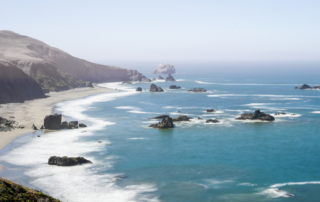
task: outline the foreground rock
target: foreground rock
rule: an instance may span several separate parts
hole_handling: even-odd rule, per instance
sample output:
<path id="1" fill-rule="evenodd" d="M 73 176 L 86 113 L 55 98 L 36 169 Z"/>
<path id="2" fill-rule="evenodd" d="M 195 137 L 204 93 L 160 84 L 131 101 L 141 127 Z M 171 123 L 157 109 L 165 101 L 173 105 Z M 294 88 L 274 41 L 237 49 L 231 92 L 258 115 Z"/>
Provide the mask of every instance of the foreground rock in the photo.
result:
<path id="1" fill-rule="evenodd" d="M 162 129 L 170 128 L 174 128 L 174 126 L 173 121 L 171 117 L 165 117 L 167 118 L 163 118 L 162 121 L 156 124 L 153 124 L 148 127 L 150 127 Z"/>
<path id="2" fill-rule="evenodd" d="M 173 119 L 173 122 L 186 121 L 190 121 L 191 118 L 192 120 L 192 117 L 188 117 L 184 115 L 181 115 Z"/>
<path id="3" fill-rule="evenodd" d="M 155 84 L 151 84 L 150 88 L 150 92 L 164 92 L 164 90 L 160 87 L 156 86 Z"/>
<path id="4" fill-rule="evenodd" d="M 255 120 L 270 121 L 274 121 L 275 119 L 274 117 L 269 114 L 265 114 L 263 111 L 262 113 L 259 109 L 257 110 L 252 114 L 253 113 L 246 113 L 241 115 L 241 116 L 235 119 L 239 120 Z"/>
<path id="5" fill-rule="evenodd" d="M 188 92 L 206 92 L 207 90 L 203 88 L 196 88 L 192 89 L 189 89 Z"/>
<path id="6" fill-rule="evenodd" d="M 60 202 L 60 200 L 54 198 L 48 195 L 47 195 L 41 191 L 24 186 L 11 181 L 3 178 L 0 178 L 0 201 L 6 201 L 10 202 L 17 201 L 23 201 L 28 202 L 26 201 L 35 202 Z"/>
<path id="7" fill-rule="evenodd" d="M 215 110 L 213 109 L 207 109 L 207 112 L 215 112 Z"/>
<path id="8" fill-rule="evenodd" d="M 169 89 L 181 89 L 181 87 L 179 86 L 173 85 L 171 85 L 170 84 Z"/>
<path id="9" fill-rule="evenodd" d="M 164 80 L 164 79 L 160 74 L 158 77 L 158 80 Z"/>
<path id="10" fill-rule="evenodd" d="M 49 165 L 66 166 L 72 166 L 86 164 L 92 164 L 92 162 L 82 157 L 68 157 L 66 156 L 62 157 L 52 156 L 48 159 L 48 163 Z"/>
<path id="11" fill-rule="evenodd" d="M 142 91 L 142 89 L 143 88 L 139 87 L 135 90 L 138 91 Z"/>
<path id="12" fill-rule="evenodd" d="M 215 119 L 210 119 L 205 122 L 207 123 L 219 123 L 219 121 Z"/>
<path id="13" fill-rule="evenodd" d="M 312 87 L 306 84 L 303 84 L 302 87 L 301 85 L 299 89 L 320 89 L 320 85 Z"/>
<path id="14" fill-rule="evenodd" d="M 45 117 L 44 121 L 44 125 L 45 129 L 59 130 L 60 129 L 61 121 L 61 114 L 57 115 L 59 114 L 55 114 L 53 115 L 49 115 Z"/>
<path id="15" fill-rule="evenodd" d="M 165 80 L 165 81 L 169 82 L 167 81 L 175 81 L 175 80 L 171 74 L 168 74 L 168 75 Z"/>
<path id="16" fill-rule="evenodd" d="M 167 64 L 160 64 L 157 68 L 153 70 L 152 74 L 173 74 L 175 73 L 175 69 L 173 65 Z"/>

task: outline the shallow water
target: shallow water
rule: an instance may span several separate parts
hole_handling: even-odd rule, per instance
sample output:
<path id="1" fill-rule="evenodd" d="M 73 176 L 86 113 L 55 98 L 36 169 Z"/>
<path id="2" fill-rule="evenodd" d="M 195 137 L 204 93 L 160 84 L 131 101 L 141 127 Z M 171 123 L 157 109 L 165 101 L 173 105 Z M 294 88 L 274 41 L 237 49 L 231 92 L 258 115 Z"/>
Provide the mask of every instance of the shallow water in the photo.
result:
<path id="1" fill-rule="evenodd" d="M 294 86 L 299 86 L 306 82 L 295 78 L 282 79 L 276 78 L 241 79 L 229 78 L 211 78 L 204 76 L 195 79 L 189 75 L 176 75 L 178 82 L 154 82 L 164 89 L 165 93 L 135 92 L 135 88 L 140 87 L 147 90 L 151 84 L 146 83 L 124 84 L 116 83 L 100 84 L 102 86 L 121 89 L 121 92 L 93 96 L 58 104 L 55 110 L 69 117 L 69 120 L 78 120 L 85 123 L 90 127 L 84 129 L 70 130 L 44 134 L 39 138 L 31 134 L 17 139 L 1 153 L 0 162 L 9 168 L 0 174 L 16 180 L 24 184 L 39 188 L 52 195 L 66 201 L 166 201 L 170 202 L 203 201 L 318 201 L 320 184 L 319 160 L 320 150 L 319 144 L 320 92 L 315 90 L 295 90 Z M 162 114 L 168 114 L 172 116 L 187 115 L 196 118 L 190 122 L 177 123 L 174 129 L 160 130 L 147 127 L 158 120 L 148 119 Z M 47 165 L 47 160 L 51 155 L 70 156 L 83 156 L 93 161 L 92 165 L 78 166 L 66 168 Z M 257 109 L 272 114 L 285 111 L 286 115 L 275 116 L 276 122 L 246 121 L 235 120 L 241 113 L 252 112 Z M 186 90 L 195 87 L 207 88 L 208 93 L 190 93 Z M 215 118 L 221 122 L 217 124 L 206 124 L 205 119 Z M 169 90 L 168 86 L 173 84 L 181 86 L 182 90 Z M 216 113 L 206 113 L 207 108 L 216 109 Z M 318 84 L 316 79 L 309 79 L 309 84 Z M 204 120 L 196 120 L 201 116 Z"/>

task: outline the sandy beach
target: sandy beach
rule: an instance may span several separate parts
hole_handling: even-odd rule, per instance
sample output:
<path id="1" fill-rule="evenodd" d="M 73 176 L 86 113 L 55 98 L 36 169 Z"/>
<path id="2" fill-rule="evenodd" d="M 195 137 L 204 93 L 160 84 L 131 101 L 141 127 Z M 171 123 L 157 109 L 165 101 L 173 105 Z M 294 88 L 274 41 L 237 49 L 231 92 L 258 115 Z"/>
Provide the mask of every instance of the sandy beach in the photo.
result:
<path id="1" fill-rule="evenodd" d="M 22 135 L 34 131 L 30 128 L 34 123 L 36 127 L 40 128 L 43 123 L 44 117 L 51 114 L 55 105 L 60 102 L 79 98 L 102 93 L 116 92 L 116 90 L 104 88 L 94 87 L 96 88 L 81 88 L 59 92 L 52 92 L 45 94 L 49 97 L 45 98 L 26 101 L 23 103 L 16 103 L 2 104 L 3 107 L 0 108 L 0 113 L 2 117 L 9 119 L 10 116 L 14 116 L 15 121 L 19 122 L 19 125 L 23 125 L 26 127 L 23 129 L 16 129 L 9 132 L 1 132 L 0 137 L 0 151 L 4 148 L 11 142 L 16 138 Z M 0 164 L 0 171 L 4 169 Z"/>

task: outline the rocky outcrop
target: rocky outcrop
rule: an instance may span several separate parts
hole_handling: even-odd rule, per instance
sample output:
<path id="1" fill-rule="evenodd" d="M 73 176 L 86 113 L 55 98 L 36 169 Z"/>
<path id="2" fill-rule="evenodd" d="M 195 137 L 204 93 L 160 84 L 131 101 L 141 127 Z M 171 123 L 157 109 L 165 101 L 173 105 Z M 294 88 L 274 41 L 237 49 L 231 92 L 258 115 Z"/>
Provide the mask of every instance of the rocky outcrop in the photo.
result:
<path id="1" fill-rule="evenodd" d="M 160 74 L 158 77 L 158 80 L 164 80 L 164 79 Z"/>
<path id="2" fill-rule="evenodd" d="M 320 85 L 312 87 L 306 84 L 304 84 L 298 89 L 320 89 Z"/>
<path id="3" fill-rule="evenodd" d="M 151 84 L 150 88 L 150 92 L 164 92 L 164 90 L 160 87 L 156 86 L 155 84 Z"/>
<path id="4" fill-rule="evenodd" d="M 0 59 L 0 104 L 10 103 L 14 102 L 15 103 L 20 103 L 29 100 L 40 98 L 44 98 L 45 96 L 43 91 L 38 83 L 20 69 L 10 63 L 11 62 L 4 61 Z M 0 48 L 1 50 L 1 45 Z"/>
<path id="5" fill-rule="evenodd" d="M 203 88 L 196 88 L 192 89 L 189 89 L 188 92 L 206 92 L 207 90 Z"/>
<path id="6" fill-rule="evenodd" d="M 9 180 L 2 178 L 0 178 L 0 201 L 13 202 L 19 202 L 17 201 L 24 202 L 61 202 L 61 201 L 50 196 L 42 192 L 35 189 L 32 189 L 28 187 L 21 185 Z"/>
<path id="7" fill-rule="evenodd" d="M 173 122 L 187 121 L 191 121 L 189 120 L 193 118 L 192 117 L 188 117 L 184 115 L 181 115 L 175 118 L 173 118 Z"/>
<path id="8" fill-rule="evenodd" d="M 92 162 L 82 157 L 66 157 L 68 156 L 60 157 L 56 156 L 52 156 L 48 159 L 48 163 L 49 165 L 66 166 L 72 166 L 86 164 L 92 164 Z"/>
<path id="9" fill-rule="evenodd" d="M 142 89 L 143 88 L 139 87 L 135 90 L 138 91 L 142 91 Z"/>
<path id="10" fill-rule="evenodd" d="M 207 109 L 207 112 L 215 112 L 215 110 L 213 109 Z"/>
<path id="11" fill-rule="evenodd" d="M 68 128 L 78 128 L 78 121 L 70 121 L 68 124 Z"/>
<path id="12" fill-rule="evenodd" d="M 181 87 L 179 86 L 173 85 L 171 85 L 170 84 L 169 89 L 181 89 Z"/>
<path id="13" fill-rule="evenodd" d="M 207 123 L 219 123 L 219 121 L 215 119 L 210 119 L 205 122 Z"/>
<path id="14" fill-rule="evenodd" d="M 43 82 L 47 80 L 56 81 L 59 77 L 59 85 L 54 89 L 59 89 L 58 86 L 63 90 L 69 85 L 78 87 L 80 83 L 74 84 L 77 82 L 89 81 L 94 82 L 105 82 L 128 81 L 138 81 L 147 80 L 147 78 L 136 70 L 131 70 L 113 66 L 101 65 L 77 58 L 63 51 L 48 45 L 38 40 L 9 31 L 0 31 L 0 55 L 4 60 L 12 62 L 28 74 L 27 72 L 36 72 L 36 79 L 40 84 L 42 78 Z M 44 84 L 52 88 L 48 82 Z M 54 74 L 58 77 L 51 78 Z M 67 85 L 60 86 L 64 83 Z"/>
<path id="15" fill-rule="evenodd" d="M 18 128 L 24 128 L 23 126 L 19 126 L 18 124 L 19 123 L 13 120 L 9 120 L 5 118 L 1 117 L 0 118 L 0 132 L 12 131 L 10 130 Z"/>
<path id="16" fill-rule="evenodd" d="M 175 81 L 175 80 L 171 74 L 168 74 L 168 75 L 165 80 L 165 81 L 169 82 L 167 81 Z"/>
<path id="17" fill-rule="evenodd" d="M 241 115 L 241 116 L 235 119 L 239 120 L 255 120 L 270 121 L 274 121 L 275 119 L 274 117 L 269 114 L 265 114 L 263 111 L 262 113 L 259 109 L 257 110 L 252 114 L 253 113 L 246 113 Z"/>
<path id="18" fill-rule="evenodd" d="M 160 64 L 157 68 L 153 70 L 152 74 L 173 74 L 175 73 L 175 69 L 173 65 L 167 64 Z"/>
<path id="19" fill-rule="evenodd" d="M 162 121 L 156 124 L 153 124 L 148 127 L 150 127 L 162 129 L 170 128 L 174 128 L 174 126 L 173 121 L 171 117 L 165 117 L 167 118 L 163 118 Z"/>
<path id="20" fill-rule="evenodd" d="M 45 117 L 44 121 L 44 125 L 45 129 L 59 130 L 61 127 L 61 116 L 62 118 L 61 114 L 57 115 L 59 114 L 55 114 L 53 115 L 49 115 Z"/>
<path id="21" fill-rule="evenodd" d="M 87 127 L 87 125 L 82 123 L 79 123 L 79 127 Z"/>

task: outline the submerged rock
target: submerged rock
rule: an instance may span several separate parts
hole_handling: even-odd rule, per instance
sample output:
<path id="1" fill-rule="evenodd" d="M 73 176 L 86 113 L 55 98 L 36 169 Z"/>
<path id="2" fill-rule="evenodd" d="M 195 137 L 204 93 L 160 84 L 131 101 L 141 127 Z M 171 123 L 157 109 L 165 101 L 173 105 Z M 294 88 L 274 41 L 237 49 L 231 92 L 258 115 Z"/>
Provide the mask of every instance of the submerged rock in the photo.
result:
<path id="1" fill-rule="evenodd" d="M 148 127 L 150 127 L 162 129 L 169 128 L 174 128 L 174 126 L 173 121 L 171 117 L 165 117 L 167 118 L 163 118 L 162 121 L 156 124 L 153 124 Z"/>
<path id="2" fill-rule="evenodd" d="M 135 90 L 138 91 L 142 91 L 142 89 L 143 88 L 139 87 Z"/>
<path id="3" fill-rule="evenodd" d="M 174 85 L 170 85 L 169 89 L 181 89 L 181 87 L 179 86 Z"/>
<path id="4" fill-rule="evenodd" d="M 71 166 L 85 164 L 92 164 L 92 162 L 82 157 L 68 157 L 66 156 L 62 157 L 52 156 L 48 159 L 48 163 L 49 165 L 66 166 Z"/>
<path id="5" fill-rule="evenodd" d="M 256 110 L 253 114 L 251 113 L 246 113 L 241 115 L 241 116 L 235 119 L 240 120 L 255 120 L 270 121 L 274 121 L 275 119 L 274 117 L 269 114 L 265 114 L 264 112 L 260 112 L 259 108 L 258 110 Z"/>
<path id="6" fill-rule="evenodd" d="M 206 92 L 207 90 L 203 88 L 196 88 L 192 89 L 189 89 L 188 92 Z"/>
<path id="7" fill-rule="evenodd" d="M 215 110 L 213 109 L 207 109 L 207 112 L 215 112 Z"/>
<path id="8" fill-rule="evenodd" d="M 151 84 L 150 88 L 150 92 L 164 92 L 164 90 L 160 87 L 156 86 L 155 84 Z"/>
<path id="9" fill-rule="evenodd" d="M 44 127 L 47 129 L 57 130 L 60 129 L 61 121 L 61 114 L 57 115 L 59 114 L 55 114 L 53 115 L 49 115 L 45 117 L 44 122 Z"/>
<path id="10" fill-rule="evenodd" d="M 167 74 L 169 75 L 167 76 L 165 81 L 175 81 L 175 80 L 171 74 Z"/>
<path id="11" fill-rule="evenodd" d="M 215 119 L 210 119 L 205 122 L 207 123 L 219 123 L 219 121 Z"/>
<path id="12" fill-rule="evenodd" d="M 181 115 L 173 119 L 173 122 L 186 121 L 190 121 L 191 118 L 192 120 L 192 117 L 188 117 L 184 115 Z"/>

